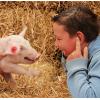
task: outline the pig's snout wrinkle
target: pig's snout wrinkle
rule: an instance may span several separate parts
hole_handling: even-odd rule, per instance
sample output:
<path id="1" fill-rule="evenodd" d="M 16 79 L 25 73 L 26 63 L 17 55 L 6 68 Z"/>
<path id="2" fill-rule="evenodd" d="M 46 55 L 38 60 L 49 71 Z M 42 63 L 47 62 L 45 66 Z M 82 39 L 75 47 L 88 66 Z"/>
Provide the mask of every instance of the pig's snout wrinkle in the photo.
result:
<path id="1" fill-rule="evenodd" d="M 35 55 L 37 56 L 31 55 L 27 57 L 25 57 L 23 58 L 29 61 L 34 62 L 38 60 L 40 56 L 40 52 L 39 54 Z"/>
<path id="2" fill-rule="evenodd" d="M 40 58 L 41 54 L 39 52 L 35 59 L 36 60 L 38 60 Z"/>

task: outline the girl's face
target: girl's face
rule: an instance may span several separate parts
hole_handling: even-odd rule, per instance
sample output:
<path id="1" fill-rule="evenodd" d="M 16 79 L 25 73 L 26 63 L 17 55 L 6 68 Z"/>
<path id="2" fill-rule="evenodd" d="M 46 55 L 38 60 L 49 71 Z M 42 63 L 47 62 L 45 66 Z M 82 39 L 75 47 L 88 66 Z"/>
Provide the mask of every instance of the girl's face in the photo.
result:
<path id="1" fill-rule="evenodd" d="M 75 36 L 71 37 L 70 37 L 69 33 L 64 30 L 64 26 L 59 24 L 55 22 L 53 25 L 53 29 L 56 41 L 55 39 L 55 46 L 64 53 L 65 56 L 67 56 L 75 50 L 76 42 L 76 37 Z"/>

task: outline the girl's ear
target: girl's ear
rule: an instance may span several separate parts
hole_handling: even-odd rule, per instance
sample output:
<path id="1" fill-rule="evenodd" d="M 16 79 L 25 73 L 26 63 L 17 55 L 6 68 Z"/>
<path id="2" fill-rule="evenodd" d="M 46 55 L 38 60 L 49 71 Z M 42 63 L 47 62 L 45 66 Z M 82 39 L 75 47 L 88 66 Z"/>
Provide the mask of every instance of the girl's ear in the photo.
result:
<path id="1" fill-rule="evenodd" d="M 76 33 L 77 36 L 80 40 L 81 44 L 85 41 L 85 37 L 83 33 L 79 31 Z"/>

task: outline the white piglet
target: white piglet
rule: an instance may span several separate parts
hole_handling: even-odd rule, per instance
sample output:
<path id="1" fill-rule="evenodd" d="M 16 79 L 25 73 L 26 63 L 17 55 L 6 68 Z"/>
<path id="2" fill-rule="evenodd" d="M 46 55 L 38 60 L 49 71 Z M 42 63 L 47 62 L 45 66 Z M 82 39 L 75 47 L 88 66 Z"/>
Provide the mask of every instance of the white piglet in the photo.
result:
<path id="1" fill-rule="evenodd" d="M 39 71 L 34 69 L 26 69 L 19 64 L 31 64 L 33 63 L 39 58 L 40 54 L 33 48 L 32 47 L 29 42 L 29 41 L 24 38 L 25 33 L 27 29 L 27 27 L 24 27 L 23 31 L 18 35 L 13 35 L 5 37 L 0 39 L 0 73 L 4 78 L 6 81 L 7 82 L 14 82 L 13 78 L 12 77 L 11 73 L 20 74 L 22 74 L 30 76 L 38 75 L 39 73 Z"/>

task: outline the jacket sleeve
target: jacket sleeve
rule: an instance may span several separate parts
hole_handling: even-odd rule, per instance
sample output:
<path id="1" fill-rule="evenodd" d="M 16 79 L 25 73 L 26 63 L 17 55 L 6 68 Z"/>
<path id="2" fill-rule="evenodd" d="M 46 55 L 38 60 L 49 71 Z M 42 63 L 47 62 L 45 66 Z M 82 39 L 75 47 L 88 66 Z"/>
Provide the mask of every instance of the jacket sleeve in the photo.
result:
<path id="1" fill-rule="evenodd" d="M 73 97 L 78 97 L 76 98 L 82 97 L 80 98 L 84 97 L 85 98 L 100 97 L 100 54 L 97 53 L 92 59 L 89 65 L 90 66 L 86 66 L 88 65 L 88 60 L 83 58 L 78 58 L 71 61 L 66 62 L 66 66 L 67 72 L 68 70 L 67 77 L 68 87 Z"/>
<path id="2" fill-rule="evenodd" d="M 63 67 L 65 72 L 67 73 L 66 62 L 65 58 L 64 57 L 62 53 L 61 62 L 61 63 Z"/>

